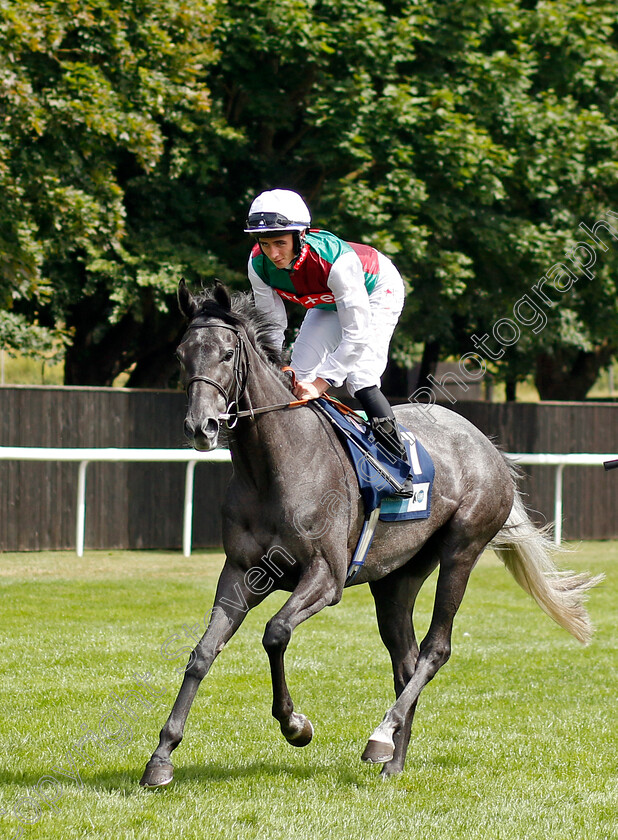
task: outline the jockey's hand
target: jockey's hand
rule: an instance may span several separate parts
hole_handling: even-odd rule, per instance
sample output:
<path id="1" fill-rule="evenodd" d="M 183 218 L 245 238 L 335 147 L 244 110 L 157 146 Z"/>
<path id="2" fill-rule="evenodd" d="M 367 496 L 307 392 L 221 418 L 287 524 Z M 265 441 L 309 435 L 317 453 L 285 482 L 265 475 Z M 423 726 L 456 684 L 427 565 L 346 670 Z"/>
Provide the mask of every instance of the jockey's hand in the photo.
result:
<path id="1" fill-rule="evenodd" d="M 318 398 L 324 394 L 330 386 L 329 382 L 319 377 L 312 382 L 306 381 L 301 381 L 297 382 L 293 390 L 294 394 L 297 399 L 314 399 Z"/>

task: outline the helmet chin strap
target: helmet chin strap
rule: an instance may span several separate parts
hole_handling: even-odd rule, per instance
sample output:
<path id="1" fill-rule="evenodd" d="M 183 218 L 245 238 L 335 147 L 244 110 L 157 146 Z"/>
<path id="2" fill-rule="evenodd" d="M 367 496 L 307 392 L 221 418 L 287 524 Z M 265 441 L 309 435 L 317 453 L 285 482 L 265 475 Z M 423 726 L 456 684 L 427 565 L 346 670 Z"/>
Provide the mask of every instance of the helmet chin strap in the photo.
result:
<path id="1" fill-rule="evenodd" d="M 304 245 L 306 232 L 304 231 L 294 231 L 293 234 L 293 240 L 294 244 L 295 256 L 297 258 L 301 255 L 303 246 Z"/>

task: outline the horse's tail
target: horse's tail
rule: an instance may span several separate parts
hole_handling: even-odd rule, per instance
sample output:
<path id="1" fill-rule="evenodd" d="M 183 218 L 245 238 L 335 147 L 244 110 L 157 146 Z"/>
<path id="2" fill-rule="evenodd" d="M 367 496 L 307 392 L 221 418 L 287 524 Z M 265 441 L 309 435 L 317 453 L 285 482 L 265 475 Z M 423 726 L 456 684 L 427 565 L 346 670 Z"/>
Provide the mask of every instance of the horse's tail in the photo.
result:
<path id="1" fill-rule="evenodd" d="M 559 570 L 554 563 L 552 555 L 557 551 L 550 539 L 549 528 L 539 529 L 530 520 L 518 490 L 516 489 L 512 508 L 507 520 L 490 545 L 521 587 L 526 591 L 549 616 L 584 645 L 590 642 L 593 631 L 590 619 L 584 604 L 588 591 L 603 579 L 604 575 L 594 576 Z"/>

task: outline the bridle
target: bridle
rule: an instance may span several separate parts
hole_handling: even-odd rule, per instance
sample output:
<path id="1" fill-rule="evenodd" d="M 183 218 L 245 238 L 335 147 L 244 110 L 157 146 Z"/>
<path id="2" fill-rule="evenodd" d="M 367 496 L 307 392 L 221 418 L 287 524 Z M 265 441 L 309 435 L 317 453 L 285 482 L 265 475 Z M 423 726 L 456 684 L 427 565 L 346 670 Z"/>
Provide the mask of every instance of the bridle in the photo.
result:
<path id="1" fill-rule="evenodd" d="M 226 413 L 219 415 L 219 421 L 224 420 L 228 428 L 233 428 L 236 424 L 239 417 L 246 415 L 253 415 L 253 409 L 246 411 L 238 411 L 239 402 L 245 394 L 250 365 L 247 349 L 240 331 L 232 325 L 206 322 L 208 323 L 193 323 L 188 325 L 187 330 L 210 328 L 218 328 L 230 330 L 236 335 L 236 343 L 234 347 L 233 366 L 233 396 L 217 381 L 208 377 L 200 375 L 191 376 L 186 382 L 185 389 L 188 396 L 192 385 L 197 382 L 203 382 L 216 388 L 223 397 L 226 404 Z M 245 363 L 243 371 L 243 356 Z"/>
<path id="2" fill-rule="evenodd" d="M 233 379 L 234 394 L 231 399 L 228 391 L 217 381 L 205 376 L 199 375 L 192 376 L 186 381 L 185 390 L 188 396 L 192 385 L 197 382 L 203 382 L 216 388 L 224 398 L 227 406 L 225 413 L 219 415 L 218 422 L 225 422 L 227 429 L 233 429 L 236 425 L 239 418 L 248 417 L 254 419 L 255 415 L 286 409 L 304 406 L 313 401 L 309 399 L 293 400 L 288 402 L 254 408 L 251 404 L 246 389 L 250 366 L 249 356 L 243 336 L 238 328 L 228 324 L 207 322 L 190 323 L 186 330 L 210 328 L 220 328 L 229 330 L 236 335 L 236 343 L 234 347 L 233 368 L 234 372 Z M 344 404 L 324 394 L 323 399 L 335 404 L 345 413 L 358 416 L 354 411 Z M 239 403 L 244 395 L 249 404 L 248 410 L 238 410 Z M 281 369 L 292 373 L 292 384 L 295 385 L 295 377 L 293 369 L 287 366 Z M 244 357 L 244 371 L 242 362 Z"/>
<path id="3" fill-rule="evenodd" d="M 236 343 L 234 347 L 234 357 L 233 396 L 217 381 L 208 377 L 200 375 L 191 376 L 186 382 L 185 389 L 188 396 L 192 385 L 197 382 L 203 382 L 216 388 L 224 398 L 227 406 L 225 413 L 219 415 L 218 420 L 225 423 L 228 429 L 233 429 L 240 418 L 249 417 L 253 419 L 256 415 L 273 411 L 303 406 L 307 404 L 309 400 L 295 400 L 284 403 L 254 408 L 251 404 L 246 389 L 250 366 L 249 356 L 243 336 L 238 328 L 227 324 L 207 322 L 190 323 L 186 330 L 209 328 L 219 328 L 228 329 L 236 335 Z M 239 410 L 239 403 L 244 395 L 250 407 L 246 410 Z M 292 370 L 290 367 L 282 370 Z"/>

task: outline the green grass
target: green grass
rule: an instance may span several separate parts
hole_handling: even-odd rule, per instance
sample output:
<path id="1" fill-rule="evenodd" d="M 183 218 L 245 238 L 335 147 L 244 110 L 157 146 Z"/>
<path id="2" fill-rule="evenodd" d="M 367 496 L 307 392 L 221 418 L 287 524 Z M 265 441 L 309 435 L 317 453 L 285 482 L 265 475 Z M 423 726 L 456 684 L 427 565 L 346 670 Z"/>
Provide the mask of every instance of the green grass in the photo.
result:
<path id="1" fill-rule="evenodd" d="M 26 356 L 10 354 L 0 349 L 0 370 L 2 374 L 3 384 L 52 385 L 63 385 L 63 363 L 53 360 L 34 359 Z"/>
<path id="2" fill-rule="evenodd" d="M 347 591 L 341 604 L 315 617 L 297 629 L 287 656 L 289 684 L 298 709 L 308 714 L 317 730 L 312 744 L 302 750 L 288 746 L 270 715 L 270 680 L 261 641 L 263 625 L 285 597 L 278 593 L 253 612 L 205 679 L 189 719 L 184 741 L 174 754 L 176 777 L 172 787 L 159 791 L 142 790 L 137 784 L 177 690 L 184 657 L 165 659 L 159 650 L 166 639 L 199 621 L 210 606 L 222 556 L 212 551 L 185 559 L 173 553 L 90 552 L 81 561 L 71 553 L 3 554 L 0 558 L 2 609 L 0 703 L 0 833 L 2 837 L 20 836 L 14 808 L 21 814 L 24 838 L 167 838 L 243 838 L 314 840 L 318 838 L 413 838 L 417 840 L 541 840 L 570 838 L 604 840 L 616 836 L 617 810 L 616 740 L 618 543 L 584 543 L 564 559 L 577 570 L 605 571 L 608 581 L 593 592 L 588 606 L 598 631 L 591 646 L 584 649 L 546 618 L 489 553 L 476 568 L 455 624 L 452 659 L 426 689 L 420 701 L 405 772 L 384 784 L 375 768 L 359 762 L 366 740 L 392 701 L 392 680 L 387 654 L 379 641 L 368 587 Z M 133 687 L 133 673 L 151 672 L 151 684 L 163 694 L 122 722 L 123 730 L 77 755 L 72 780 L 53 768 L 69 769 L 65 753 L 89 730 L 101 733 L 102 719 L 111 709 L 110 691 L 123 695 Z M 42 777 L 51 775 L 62 782 L 57 803 L 45 804 L 31 796 Z M 432 604 L 432 585 L 419 597 L 418 627 L 426 629 Z M 110 734 L 120 728 L 109 718 Z M 168 657 L 182 644 L 168 646 Z"/>

